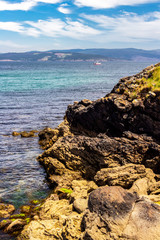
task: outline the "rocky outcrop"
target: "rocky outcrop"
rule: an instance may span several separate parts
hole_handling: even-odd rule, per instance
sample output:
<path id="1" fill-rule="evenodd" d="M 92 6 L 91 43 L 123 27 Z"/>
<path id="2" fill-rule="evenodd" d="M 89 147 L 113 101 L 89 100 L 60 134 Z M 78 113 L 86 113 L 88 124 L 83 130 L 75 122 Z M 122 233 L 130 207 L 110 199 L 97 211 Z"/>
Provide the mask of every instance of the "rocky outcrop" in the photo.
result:
<path id="1" fill-rule="evenodd" d="M 160 209 L 159 205 L 153 202 L 160 202 L 160 90 L 157 83 L 159 78 L 154 79 L 156 73 L 160 74 L 160 65 L 155 65 L 147 68 L 137 75 L 121 79 L 114 88 L 111 93 L 96 101 L 83 100 L 72 105 L 68 106 L 64 120 L 56 129 L 47 128 L 39 133 L 39 143 L 45 150 L 37 159 L 45 168 L 49 182 L 54 189 L 54 193 L 49 197 L 41 207 L 34 219 L 25 227 L 18 239 L 39 239 L 90 240 L 105 240 L 109 239 L 118 240 L 136 239 L 137 240 L 160 240 Z"/>
<path id="2" fill-rule="evenodd" d="M 149 88 L 145 87 L 144 80 L 149 78 L 156 67 L 152 66 L 145 69 L 140 73 L 134 76 L 129 77 L 121 79 L 117 85 L 114 88 L 111 93 L 100 99 L 91 103 L 86 106 L 81 102 L 70 105 L 68 107 L 66 114 L 67 119 L 70 125 L 76 128 L 83 129 L 84 132 L 106 133 L 112 136 L 121 136 L 124 131 L 130 131 L 138 134 L 143 133 L 150 135 L 159 140 L 160 132 L 160 91 L 156 91 L 152 94 Z"/>
<path id="3" fill-rule="evenodd" d="M 157 143 L 150 139 L 150 141 L 144 136 L 139 136 L 134 134 L 134 136 L 127 132 L 125 137 L 109 137 L 105 135 L 102 135 L 98 137 L 94 137 L 82 136 L 78 135 L 72 136 L 71 135 L 58 139 L 54 145 L 37 158 L 45 167 L 50 181 L 53 185 L 57 185 L 61 182 L 61 186 L 69 187 L 73 179 L 79 179 L 84 178 L 88 180 L 93 180 L 97 172 L 98 171 L 103 168 L 111 168 L 121 166 L 132 163 L 133 164 L 143 164 L 145 167 L 150 168 L 157 173 L 160 168 L 160 147 Z M 144 178 L 144 175 L 139 176 Z"/>

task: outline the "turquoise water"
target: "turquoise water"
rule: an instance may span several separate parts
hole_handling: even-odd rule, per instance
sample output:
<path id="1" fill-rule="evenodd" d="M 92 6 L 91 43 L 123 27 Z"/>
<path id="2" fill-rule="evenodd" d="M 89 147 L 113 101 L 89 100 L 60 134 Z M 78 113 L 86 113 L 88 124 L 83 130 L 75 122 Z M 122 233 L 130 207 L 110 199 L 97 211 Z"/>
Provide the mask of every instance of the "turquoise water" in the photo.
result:
<path id="1" fill-rule="evenodd" d="M 139 63 L 133 62 L 106 62 L 101 65 L 97 66 L 90 62 L 76 62 L 26 63 L 15 62 L 9 63 L 0 62 L 0 153 L 0 200 L 12 203 L 17 207 L 29 202 L 31 200 L 37 198 L 43 198 L 48 194 L 50 190 L 45 179 L 45 173 L 36 160 L 37 155 L 42 152 L 39 147 L 37 138 L 22 139 L 19 137 L 12 137 L 11 134 L 14 131 L 30 130 L 35 129 L 40 130 L 47 126 L 55 128 L 62 120 L 68 105 L 76 101 L 86 98 L 94 100 L 104 96 L 109 92 L 118 81 L 122 77 L 134 74 L 151 64 L 150 62 Z"/>

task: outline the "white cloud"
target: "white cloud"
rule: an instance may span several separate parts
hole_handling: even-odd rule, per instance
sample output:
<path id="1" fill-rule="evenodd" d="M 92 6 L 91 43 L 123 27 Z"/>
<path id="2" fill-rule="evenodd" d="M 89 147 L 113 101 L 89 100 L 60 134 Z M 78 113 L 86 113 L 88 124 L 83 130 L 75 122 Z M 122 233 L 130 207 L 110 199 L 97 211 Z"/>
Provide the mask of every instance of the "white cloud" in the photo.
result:
<path id="1" fill-rule="evenodd" d="M 39 3 L 46 3 L 53 4 L 61 2 L 63 0 L 23 0 L 22 2 L 16 3 L 12 3 L 7 1 L 1 0 L 0 1 L 0 11 L 4 11 L 6 10 L 13 11 L 18 10 L 27 11 L 31 9 L 37 5 Z"/>
<path id="2" fill-rule="evenodd" d="M 66 8 L 70 5 L 66 4 L 62 4 L 58 7 L 58 11 L 64 14 L 71 14 L 72 11 L 68 8 Z"/>
<path id="3" fill-rule="evenodd" d="M 67 18 L 65 22 L 60 19 L 56 19 L 50 18 L 52 19 L 44 20 L 39 20 L 36 22 L 31 21 L 27 21 L 22 23 L 14 22 L 0 22 L 0 30 L 5 30 L 10 31 L 17 32 L 21 34 L 34 37 L 45 36 L 56 38 L 63 37 L 67 37 L 75 39 L 87 39 L 91 38 L 96 35 L 98 35 L 101 33 L 100 31 L 88 26 L 88 25 L 83 23 L 83 21 L 71 21 L 73 20 Z"/>
<path id="4" fill-rule="evenodd" d="M 97 9 L 114 8 L 118 6 L 124 6 L 124 5 L 128 6 L 141 5 L 139 4 L 154 3 L 159 2 L 159 0 L 74 0 L 75 5 L 79 6 L 80 7 L 86 6 L 87 7 L 91 7 Z"/>
<path id="5" fill-rule="evenodd" d="M 73 21 L 67 18 L 65 22 L 60 19 L 50 19 L 48 20 L 39 20 L 38 22 L 28 21 L 26 23 L 37 31 L 38 35 L 42 35 L 52 37 L 57 37 L 64 36 L 77 39 L 86 39 L 90 37 L 95 35 L 100 34 L 100 31 L 90 27 L 87 25 L 86 25 L 79 21 Z"/>
<path id="6" fill-rule="evenodd" d="M 15 32 L 19 32 L 19 33 L 24 31 L 24 28 L 21 23 L 13 22 L 0 22 L 0 30 L 6 30 Z"/>
<path id="7" fill-rule="evenodd" d="M 103 33 L 103 41 L 126 42 L 152 41 L 157 40 L 155 41 L 160 41 L 160 12 L 154 12 L 152 13 L 143 15 L 139 15 L 132 13 L 125 13 L 119 16 L 114 17 L 110 17 L 102 15 L 87 15 L 83 14 L 82 16 L 86 19 L 92 21 L 97 24 Z"/>

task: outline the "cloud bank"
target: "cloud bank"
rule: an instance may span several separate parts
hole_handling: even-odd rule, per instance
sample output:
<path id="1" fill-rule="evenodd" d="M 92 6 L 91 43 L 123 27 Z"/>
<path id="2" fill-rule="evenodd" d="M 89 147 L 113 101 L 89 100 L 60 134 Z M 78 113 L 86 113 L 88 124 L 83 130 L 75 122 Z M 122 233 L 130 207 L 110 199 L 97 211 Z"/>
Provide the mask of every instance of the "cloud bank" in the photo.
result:
<path id="1" fill-rule="evenodd" d="M 160 32 L 159 28 L 160 24 L 160 12 L 155 12 L 147 14 L 142 15 L 138 15 L 134 13 L 130 13 L 124 12 L 124 13 L 120 15 L 115 17 L 111 17 L 103 15 L 88 15 L 84 14 L 81 16 L 86 19 L 95 23 L 98 29 L 100 29 L 104 33 L 103 38 L 107 41 L 116 41 L 116 40 L 124 42 L 129 41 L 133 42 L 138 41 L 151 41 L 155 40 L 160 41 Z"/>
<path id="2" fill-rule="evenodd" d="M 90 7 L 94 9 L 101 9 L 114 8 L 120 6 L 124 6 L 124 5 L 128 6 L 132 6 L 137 5 L 151 3 L 157 3 L 160 1 L 158 0 L 72 0 L 73 4 L 74 4 L 79 7 Z M 6 11 L 4 10 L 13 11 L 19 10 L 24 11 L 28 11 L 32 9 L 32 8 L 36 6 L 40 3 L 53 4 L 59 3 L 63 3 L 64 1 L 64 4 L 59 7 L 58 10 L 63 13 L 65 14 L 69 14 L 70 12 L 71 11 L 64 6 L 66 4 L 64 0 L 24 0 L 20 2 L 16 3 L 8 2 L 10 1 L 0 0 L 0 11 Z"/>
<path id="3" fill-rule="evenodd" d="M 156 3 L 160 1 L 158 0 L 74 0 L 75 5 L 76 5 L 80 7 L 91 7 L 97 9 L 101 9 L 114 8 L 120 6 L 131 6 L 150 3 Z"/>
<path id="4" fill-rule="evenodd" d="M 67 37 L 75 39 L 88 39 L 93 36 L 99 35 L 101 32 L 83 23 L 83 21 L 73 21 L 67 17 L 65 22 L 60 19 L 56 19 L 50 18 L 52 19 L 44 20 L 38 20 L 37 22 L 31 21 L 27 21 L 22 23 L 12 22 L 0 22 L 0 30 L 4 30 L 16 32 L 26 35 L 34 37 L 45 36 L 56 38 L 61 37 Z"/>
<path id="5" fill-rule="evenodd" d="M 12 3 L 7 1 L 1 0 L 0 1 L 0 11 L 6 11 L 4 10 L 11 11 L 17 11 L 15 10 L 27 11 L 31 10 L 31 9 L 40 3 L 42 3 L 55 4 L 60 2 L 63 0 L 25 0 L 19 3 Z"/>

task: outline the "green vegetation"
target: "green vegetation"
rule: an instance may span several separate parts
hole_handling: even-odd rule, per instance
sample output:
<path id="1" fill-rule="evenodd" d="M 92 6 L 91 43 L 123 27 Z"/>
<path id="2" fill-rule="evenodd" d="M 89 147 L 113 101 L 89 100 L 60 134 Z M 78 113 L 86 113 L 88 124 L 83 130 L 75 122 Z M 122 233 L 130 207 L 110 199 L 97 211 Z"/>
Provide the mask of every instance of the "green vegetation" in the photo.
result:
<path id="1" fill-rule="evenodd" d="M 5 223 L 7 222 L 7 220 L 3 220 L 0 222 Z"/>
<path id="2" fill-rule="evenodd" d="M 11 219 L 12 223 L 13 222 L 17 219 L 12 218 L 14 219 Z"/>
<path id="3" fill-rule="evenodd" d="M 41 208 L 41 206 L 38 206 L 34 208 L 33 211 L 39 211 Z"/>
<path id="4" fill-rule="evenodd" d="M 22 213 L 18 214 L 15 214 L 10 216 L 11 219 L 24 218 L 25 218 L 26 215 Z"/>
<path id="5" fill-rule="evenodd" d="M 159 90 L 160 90 L 160 65 L 159 67 L 155 67 L 157 68 L 151 73 L 151 77 L 147 79 L 147 81 L 145 85 L 149 88 L 151 88 L 152 91 Z"/>
<path id="6" fill-rule="evenodd" d="M 71 189 L 62 188 L 58 190 L 60 191 L 59 192 L 65 193 L 69 195 L 73 192 Z"/>
<path id="7" fill-rule="evenodd" d="M 132 83 L 130 84 L 127 82 L 125 91 L 124 92 L 125 96 L 126 94 L 130 100 L 139 99 L 139 98 L 143 98 L 147 99 L 150 95 L 151 96 L 155 97 L 156 95 L 155 91 L 160 91 L 160 66 L 158 66 L 153 69 L 153 70 L 148 72 L 148 77 L 146 78 L 137 79 L 135 84 Z M 129 89 L 128 87 L 129 85 Z"/>
<path id="8" fill-rule="evenodd" d="M 41 202 L 41 200 L 33 200 L 32 199 L 31 204 L 36 205 L 40 204 Z"/>
<path id="9" fill-rule="evenodd" d="M 26 220 L 25 218 L 26 224 L 30 224 L 28 223 L 32 220 L 30 218 L 26 218 Z"/>

